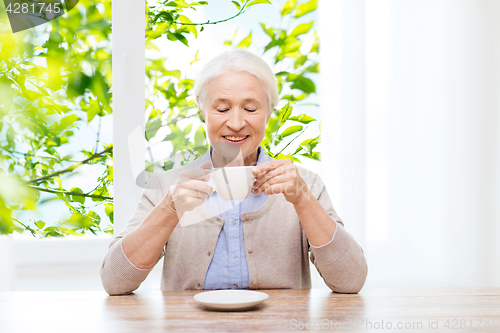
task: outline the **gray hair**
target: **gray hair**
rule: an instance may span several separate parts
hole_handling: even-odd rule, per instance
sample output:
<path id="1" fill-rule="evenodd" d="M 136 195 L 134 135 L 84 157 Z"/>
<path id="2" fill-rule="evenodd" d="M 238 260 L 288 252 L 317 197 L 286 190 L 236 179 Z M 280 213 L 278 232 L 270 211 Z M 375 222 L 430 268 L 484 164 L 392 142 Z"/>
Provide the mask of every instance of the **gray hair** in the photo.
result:
<path id="1" fill-rule="evenodd" d="M 234 49 L 224 52 L 211 59 L 202 69 L 196 82 L 194 88 L 194 93 L 202 109 L 208 88 L 211 82 L 219 76 L 228 71 L 245 72 L 255 76 L 264 86 L 268 95 L 270 108 L 269 113 L 271 113 L 277 105 L 279 101 L 279 93 L 275 76 L 269 65 L 261 58 L 248 50 L 238 49 Z"/>

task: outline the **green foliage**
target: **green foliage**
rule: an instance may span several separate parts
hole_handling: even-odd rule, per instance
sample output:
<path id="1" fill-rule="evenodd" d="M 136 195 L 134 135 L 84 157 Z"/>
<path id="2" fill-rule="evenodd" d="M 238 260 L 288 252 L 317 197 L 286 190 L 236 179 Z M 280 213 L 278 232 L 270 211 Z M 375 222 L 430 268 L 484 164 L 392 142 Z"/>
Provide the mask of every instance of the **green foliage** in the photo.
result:
<path id="1" fill-rule="evenodd" d="M 149 7 L 146 0 L 145 13 L 145 21 L 146 23 L 145 36 L 147 40 L 153 40 L 165 35 L 168 40 L 180 42 L 189 47 L 188 36 L 193 35 L 196 39 L 198 36 L 198 30 L 203 31 L 205 25 L 212 25 L 225 22 L 235 18 L 243 14 L 252 6 L 259 4 L 271 4 L 270 0 L 251 0 L 231 1 L 237 10 L 236 14 L 226 19 L 211 22 L 210 20 L 198 23 L 194 23 L 183 13 L 187 10 L 196 10 L 198 6 L 208 5 L 208 1 L 202 1 L 191 2 L 181 1 L 158 2 L 152 6 Z"/>
<path id="2" fill-rule="evenodd" d="M 78 131 L 86 127 L 94 119 L 108 116 L 112 113 L 111 74 L 111 1 L 81 0 L 79 4 L 66 15 L 35 29 L 14 34 L 8 32 L 0 33 L 0 173 L 2 177 L 2 189 L 0 193 L 0 234 L 28 230 L 34 235 L 42 237 L 72 235 L 81 235 L 87 231 L 94 233 L 104 230 L 100 226 L 101 218 L 92 208 L 102 204 L 112 205 L 112 196 L 108 188 L 112 183 L 112 146 L 99 141 L 100 126 L 95 143 L 90 141 L 91 147 L 78 149 L 73 142 L 74 151 L 68 154 L 62 153 Z M 68 219 L 53 225 L 47 221 L 21 221 L 18 217 L 22 211 L 32 210 L 45 203 L 54 200 L 67 207 L 70 214 Z M 66 178 L 76 173 L 82 165 L 91 165 L 105 170 L 92 191 L 85 192 L 79 187 L 67 189 L 64 185 Z M 6 12 L 0 7 L 0 21 L 6 22 Z M 84 155 L 82 159 L 75 159 L 76 154 Z M 41 200 L 41 191 L 48 198 Z"/>

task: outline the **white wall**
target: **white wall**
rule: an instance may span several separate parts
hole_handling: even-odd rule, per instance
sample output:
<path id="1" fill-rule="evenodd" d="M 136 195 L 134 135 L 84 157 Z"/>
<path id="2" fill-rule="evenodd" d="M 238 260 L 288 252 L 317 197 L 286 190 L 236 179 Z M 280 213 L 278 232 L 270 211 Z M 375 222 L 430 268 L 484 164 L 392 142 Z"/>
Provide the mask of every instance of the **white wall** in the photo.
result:
<path id="1" fill-rule="evenodd" d="M 330 96 L 330 104 L 335 106 L 335 117 L 328 116 L 332 110 L 324 108 L 324 126 L 341 132 L 332 138 L 329 163 L 333 163 L 335 174 L 330 177 L 329 187 L 335 188 L 340 197 L 339 213 L 357 239 L 366 238 L 365 252 L 370 266 L 366 287 L 398 287 L 482 286 L 499 285 L 500 251 L 494 236 L 500 234 L 500 183 L 498 173 L 500 166 L 500 43 L 497 33 L 500 29 L 498 16 L 500 1 L 421 1 L 374 0 L 363 2 L 366 10 L 360 11 L 361 3 L 341 0 L 330 2 L 333 24 L 327 25 L 322 44 L 333 50 L 332 65 L 322 67 L 327 89 L 336 92 Z M 356 153 L 366 154 L 366 207 L 362 197 L 348 197 L 356 183 L 347 181 L 343 173 Z M 351 103 L 344 103 L 346 99 L 366 100 L 365 116 L 356 127 L 351 127 L 350 122 L 362 112 Z M 359 235 L 361 217 L 351 219 L 366 209 L 366 235 Z M 352 21 L 364 20 L 365 35 L 351 27 Z M 353 85 L 351 76 L 358 77 L 364 68 L 366 73 L 357 82 L 365 81 L 365 88 Z M 346 139 L 345 130 L 364 139 L 364 145 L 356 139 Z M 365 43 L 364 63 L 361 55 L 351 53 L 364 51 L 357 43 Z M 354 165 L 361 168 L 363 160 L 359 157 Z"/>

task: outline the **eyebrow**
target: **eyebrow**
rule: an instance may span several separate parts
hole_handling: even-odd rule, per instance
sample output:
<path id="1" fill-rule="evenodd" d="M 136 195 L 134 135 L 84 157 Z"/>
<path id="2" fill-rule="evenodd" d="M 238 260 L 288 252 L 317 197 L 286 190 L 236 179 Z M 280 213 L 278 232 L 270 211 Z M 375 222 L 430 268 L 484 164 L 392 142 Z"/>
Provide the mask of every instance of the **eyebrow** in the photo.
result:
<path id="1" fill-rule="evenodd" d="M 260 104 L 259 101 L 254 98 L 247 98 L 243 101 L 246 102 L 255 102 Z"/>
<path id="2" fill-rule="evenodd" d="M 255 102 L 260 104 L 258 100 L 254 98 L 247 98 L 242 102 Z M 216 102 L 229 102 L 229 100 L 224 98 L 219 98 L 214 101 Z"/>

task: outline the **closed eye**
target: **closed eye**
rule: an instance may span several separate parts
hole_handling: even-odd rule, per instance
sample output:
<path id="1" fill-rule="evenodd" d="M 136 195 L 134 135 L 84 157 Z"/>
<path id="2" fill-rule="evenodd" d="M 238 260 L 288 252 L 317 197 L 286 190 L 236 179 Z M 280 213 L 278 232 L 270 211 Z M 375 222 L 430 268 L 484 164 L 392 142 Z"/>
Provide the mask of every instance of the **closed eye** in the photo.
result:
<path id="1" fill-rule="evenodd" d="M 230 109 L 221 109 L 223 110 L 218 110 L 218 112 L 225 112 L 229 110 Z"/>
<path id="2" fill-rule="evenodd" d="M 250 112 L 254 112 L 257 110 L 253 109 L 245 109 L 246 111 Z"/>

